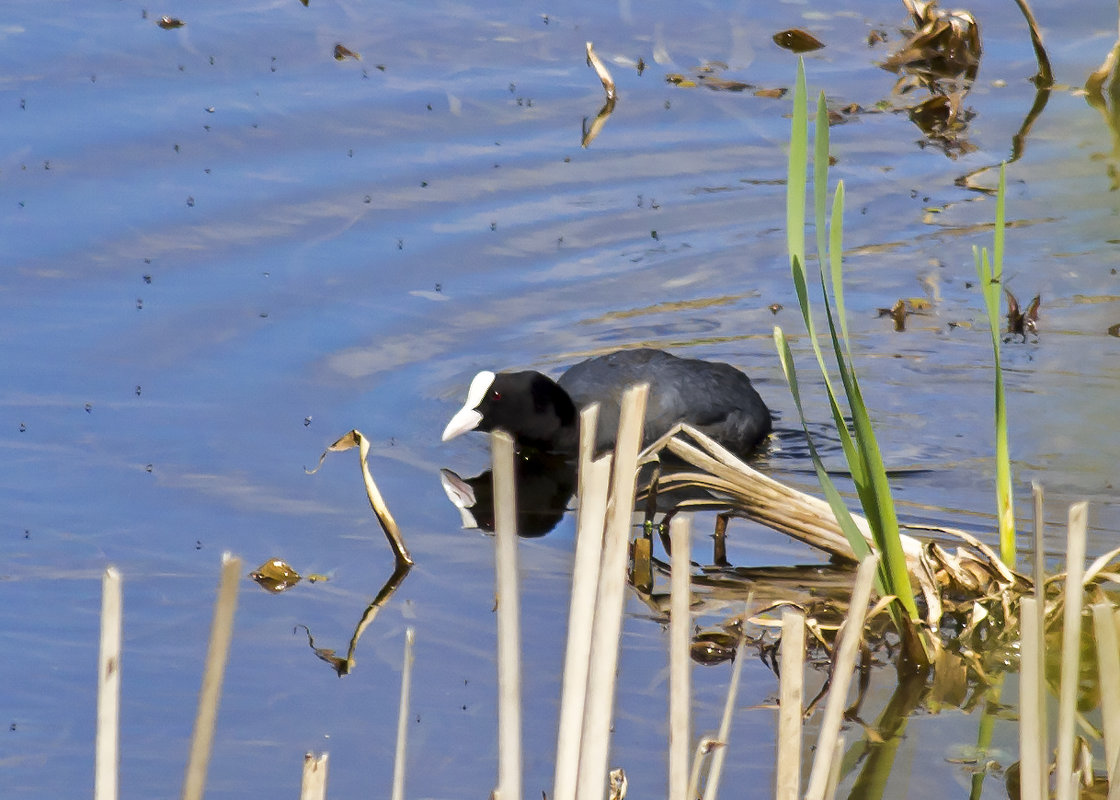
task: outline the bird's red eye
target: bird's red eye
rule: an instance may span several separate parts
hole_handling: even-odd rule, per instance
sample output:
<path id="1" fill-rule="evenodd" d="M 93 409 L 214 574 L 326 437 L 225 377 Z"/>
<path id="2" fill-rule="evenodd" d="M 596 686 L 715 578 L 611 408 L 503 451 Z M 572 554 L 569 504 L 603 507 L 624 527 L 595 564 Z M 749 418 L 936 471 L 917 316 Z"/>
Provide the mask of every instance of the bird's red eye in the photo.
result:
<path id="1" fill-rule="evenodd" d="M 502 399 L 502 394 L 498 391 L 493 391 L 491 397 L 492 400 L 497 401 Z"/>

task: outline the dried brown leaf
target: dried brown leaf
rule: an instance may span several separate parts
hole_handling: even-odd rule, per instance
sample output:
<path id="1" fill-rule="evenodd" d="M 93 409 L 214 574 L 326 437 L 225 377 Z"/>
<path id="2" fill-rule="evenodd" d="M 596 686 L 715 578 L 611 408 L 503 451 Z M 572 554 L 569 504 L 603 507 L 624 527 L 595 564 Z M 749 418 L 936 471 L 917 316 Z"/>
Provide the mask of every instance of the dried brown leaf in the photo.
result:
<path id="1" fill-rule="evenodd" d="M 357 60 L 361 59 L 361 55 L 351 50 L 340 43 L 337 43 L 334 48 L 333 55 L 336 60 L 341 61 L 350 58 Z"/>
<path id="2" fill-rule="evenodd" d="M 250 577 L 266 590 L 273 593 L 280 593 L 295 585 L 301 580 L 301 576 L 294 569 L 281 559 L 271 559 L 263 564 L 254 571 L 250 573 Z"/>
<path id="3" fill-rule="evenodd" d="M 773 40 L 778 46 L 796 53 L 810 52 L 826 46 L 815 37 L 803 29 L 788 29 L 774 34 Z"/>

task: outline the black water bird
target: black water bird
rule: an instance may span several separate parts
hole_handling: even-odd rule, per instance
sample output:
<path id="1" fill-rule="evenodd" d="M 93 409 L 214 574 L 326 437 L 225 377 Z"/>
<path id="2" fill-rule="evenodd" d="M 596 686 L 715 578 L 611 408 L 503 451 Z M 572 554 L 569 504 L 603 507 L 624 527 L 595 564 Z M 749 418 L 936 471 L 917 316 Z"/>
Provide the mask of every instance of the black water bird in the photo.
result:
<path id="1" fill-rule="evenodd" d="M 644 381 L 650 385 L 643 435 L 644 445 L 654 441 L 678 422 L 687 422 L 736 453 L 744 456 L 754 450 L 772 430 L 772 415 L 746 375 L 730 364 L 678 357 L 655 348 L 620 350 L 575 364 L 556 381 L 537 371 L 498 373 L 482 371 L 471 382 L 466 402 L 448 423 L 441 438 L 446 441 L 471 430 L 505 430 L 513 436 L 521 449 L 530 448 L 543 452 L 575 455 L 578 445 L 578 411 L 595 402 L 601 403 L 596 446 L 600 450 L 613 446 L 619 422 L 621 396 L 627 387 Z"/>

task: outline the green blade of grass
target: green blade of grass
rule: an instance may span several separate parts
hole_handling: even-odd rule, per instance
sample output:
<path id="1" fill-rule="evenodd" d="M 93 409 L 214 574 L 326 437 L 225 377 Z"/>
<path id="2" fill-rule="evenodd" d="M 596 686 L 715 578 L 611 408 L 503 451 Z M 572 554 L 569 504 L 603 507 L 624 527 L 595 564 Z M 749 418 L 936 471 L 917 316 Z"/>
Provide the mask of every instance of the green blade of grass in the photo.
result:
<path id="1" fill-rule="evenodd" d="M 920 619 L 900 538 L 897 519 L 883 461 L 852 364 L 842 285 L 842 240 L 844 193 L 842 184 L 838 187 L 830 220 L 826 220 L 829 137 L 825 99 L 822 93 L 817 102 L 814 147 L 814 211 L 821 294 L 835 361 L 851 417 L 854 436 L 850 430 L 817 337 L 805 269 L 804 234 L 808 146 L 806 87 L 803 62 L 799 60 L 795 89 L 787 193 L 787 237 L 793 281 L 807 331 L 828 395 L 829 405 L 860 502 L 867 516 L 876 548 L 884 555 L 877 575 L 880 593 L 896 595 L 900 603 L 890 605 L 897 628 L 914 647 L 907 647 L 909 659 L 928 666 L 935 646 L 927 632 L 918 629 Z M 857 553 L 867 543 L 855 544 L 843 521 L 849 514 L 810 441 L 815 470 L 833 511 Z M 775 340 L 787 379 L 801 415 L 803 427 L 807 427 L 800 398 L 791 352 L 780 329 L 775 331 Z"/>
<path id="2" fill-rule="evenodd" d="M 802 404 L 794 361 L 787 341 L 781 328 L 776 326 L 773 334 L 781 365 L 795 403 L 810 452 L 811 457 L 817 477 L 835 517 L 857 558 L 861 560 L 870 553 L 870 549 L 838 490 L 828 474 L 808 429 L 808 425 Z M 883 587 L 878 588 L 883 594 Z"/>
<path id="3" fill-rule="evenodd" d="M 1000 557 L 1007 564 L 1013 566 L 1016 559 L 1015 528 L 1005 393 L 1001 366 L 1000 327 L 1000 301 L 1002 285 L 1002 269 L 1005 233 L 1005 165 L 1001 165 L 999 185 L 997 196 L 993 247 L 991 259 L 986 248 L 973 247 L 974 259 L 988 318 L 992 341 L 995 373 L 994 380 L 994 404 L 996 488 L 997 513 L 1000 543 Z"/>
<path id="4" fill-rule="evenodd" d="M 807 111 L 805 99 L 807 94 L 803 59 L 799 58 L 797 76 L 794 92 L 794 102 L 788 167 L 787 194 L 787 247 L 792 263 L 796 260 L 804 264 L 805 255 L 804 234 L 807 164 Z"/>

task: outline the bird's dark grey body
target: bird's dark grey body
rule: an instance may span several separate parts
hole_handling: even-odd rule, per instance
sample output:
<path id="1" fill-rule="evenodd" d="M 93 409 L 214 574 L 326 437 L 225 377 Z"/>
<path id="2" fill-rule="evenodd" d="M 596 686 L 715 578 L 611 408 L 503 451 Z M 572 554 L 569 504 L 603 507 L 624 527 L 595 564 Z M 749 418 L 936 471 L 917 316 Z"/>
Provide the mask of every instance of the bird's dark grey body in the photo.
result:
<path id="1" fill-rule="evenodd" d="M 616 352 L 577 363 L 557 380 L 579 410 L 595 401 L 600 403 L 597 445 L 599 449 L 611 446 L 617 433 L 621 396 L 627 387 L 644 381 L 650 385 L 644 432 L 644 444 L 654 441 L 679 421 L 686 421 L 737 453 L 744 454 L 754 449 L 769 433 L 772 425 L 770 412 L 746 375 L 731 365 L 695 359 L 681 358 L 660 350 L 645 348 Z"/>

